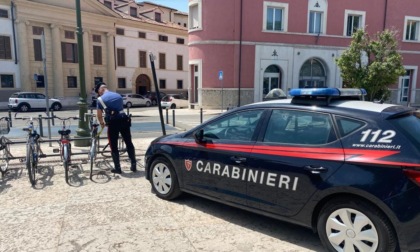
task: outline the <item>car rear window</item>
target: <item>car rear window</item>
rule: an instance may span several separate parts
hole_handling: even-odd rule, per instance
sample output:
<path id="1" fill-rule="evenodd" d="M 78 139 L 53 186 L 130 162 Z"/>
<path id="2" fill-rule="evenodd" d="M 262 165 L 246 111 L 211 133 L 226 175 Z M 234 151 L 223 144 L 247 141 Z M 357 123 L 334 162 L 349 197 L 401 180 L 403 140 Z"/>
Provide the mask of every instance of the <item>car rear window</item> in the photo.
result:
<path id="1" fill-rule="evenodd" d="M 15 93 L 11 95 L 10 98 L 18 98 L 18 94 Z"/>
<path id="2" fill-rule="evenodd" d="M 390 120 L 392 124 L 402 132 L 407 138 L 410 141 L 418 148 L 416 149 L 420 149 L 420 112 L 416 110 L 416 112 L 408 114 L 404 116 L 395 118 Z"/>

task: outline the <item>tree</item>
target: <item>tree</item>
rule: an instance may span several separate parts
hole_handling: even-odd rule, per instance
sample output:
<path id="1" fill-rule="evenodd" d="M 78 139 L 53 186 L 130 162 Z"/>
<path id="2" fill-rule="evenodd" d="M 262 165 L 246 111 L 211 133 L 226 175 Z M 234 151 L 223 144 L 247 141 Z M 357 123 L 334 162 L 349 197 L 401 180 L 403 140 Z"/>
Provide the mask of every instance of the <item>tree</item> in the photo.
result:
<path id="1" fill-rule="evenodd" d="M 341 76 L 347 87 L 358 88 L 364 88 L 367 92 L 367 100 L 379 99 L 384 100 L 388 99 L 390 95 L 389 86 L 396 83 L 399 76 L 403 75 L 405 72 L 402 62 L 402 57 L 397 51 L 398 43 L 396 37 L 397 31 L 386 30 L 376 34 L 376 40 L 374 40 L 364 31 L 360 29 L 353 34 L 350 46 L 336 61 L 341 70 Z"/>

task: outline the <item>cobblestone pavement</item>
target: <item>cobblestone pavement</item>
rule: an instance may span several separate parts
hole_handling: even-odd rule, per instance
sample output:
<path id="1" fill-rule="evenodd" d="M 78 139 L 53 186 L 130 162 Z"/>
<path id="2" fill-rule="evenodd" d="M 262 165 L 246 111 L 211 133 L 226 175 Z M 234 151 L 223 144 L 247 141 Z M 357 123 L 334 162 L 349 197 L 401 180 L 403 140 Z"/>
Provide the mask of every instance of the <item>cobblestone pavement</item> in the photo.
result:
<path id="1" fill-rule="evenodd" d="M 123 174 L 114 176 L 109 171 L 111 159 L 102 159 L 97 165 L 98 175 L 94 176 L 93 181 L 89 180 L 89 163 L 83 162 L 83 155 L 74 159 L 74 166 L 71 173 L 71 186 L 65 183 L 63 169 L 58 159 L 41 161 L 36 187 L 31 187 L 23 164 L 16 160 L 12 163 L 11 171 L 0 180 L 0 251 L 170 251 L 323 251 L 317 235 L 305 228 L 271 219 L 190 195 L 185 195 L 178 200 L 172 202 L 161 200 L 153 194 L 149 183 L 144 177 L 144 171 L 142 167 L 143 155 L 148 145 L 155 137 L 137 135 L 133 140 L 139 160 L 139 171 L 135 173 L 130 172 L 128 162 L 122 162 Z M 72 147 L 73 154 L 87 152 L 87 147 Z M 43 144 L 43 151 L 50 153 L 54 145 Z M 24 145 L 16 145 L 13 153 L 24 152 Z"/>

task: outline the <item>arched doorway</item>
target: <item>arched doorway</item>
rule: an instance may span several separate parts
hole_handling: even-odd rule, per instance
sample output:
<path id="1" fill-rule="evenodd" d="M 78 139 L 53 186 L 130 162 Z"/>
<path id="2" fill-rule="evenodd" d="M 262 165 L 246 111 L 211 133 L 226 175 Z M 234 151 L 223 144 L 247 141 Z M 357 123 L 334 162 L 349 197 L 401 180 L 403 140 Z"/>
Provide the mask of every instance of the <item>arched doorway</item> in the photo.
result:
<path id="1" fill-rule="evenodd" d="M 269 65 L 265 70 L 263 76 L 263 97 L 264 97 L 268 94 L 270 90 L 277 88 L 281 88 L 281 75 L 280 68 L 276 65 Z"/>
<path id="2" fill-rule="evenodd" d="M 322 87 L 326 87 L 326 77 L 327 79 L 325 68 L 320 60 L 315 58 L 311 58 L 304 63 L 301 68 L 299 76 L 299 88 L 305 88 Z"/>
<path id="3" fill-rule="evenodd" d="M 151 91 L 151 83 L 150 79 L 147 75 L 143 74 L 140 74 L 136 79 L 136 93 L 144 95 L 145 94 L 149 91 Z"/>

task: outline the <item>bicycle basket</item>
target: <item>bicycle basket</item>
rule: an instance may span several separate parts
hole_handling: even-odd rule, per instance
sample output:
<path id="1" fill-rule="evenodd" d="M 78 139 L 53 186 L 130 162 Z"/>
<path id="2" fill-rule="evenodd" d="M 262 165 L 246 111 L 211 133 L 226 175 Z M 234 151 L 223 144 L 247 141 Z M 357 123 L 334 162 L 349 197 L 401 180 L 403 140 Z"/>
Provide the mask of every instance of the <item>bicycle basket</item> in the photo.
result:
<path id="1" fill-rule="evenodd" d="M 8 121 L 6 120 L 1 120 L 0 123 L 0 134 L 8 134 L 10 131 L 10 126 Z"/>

